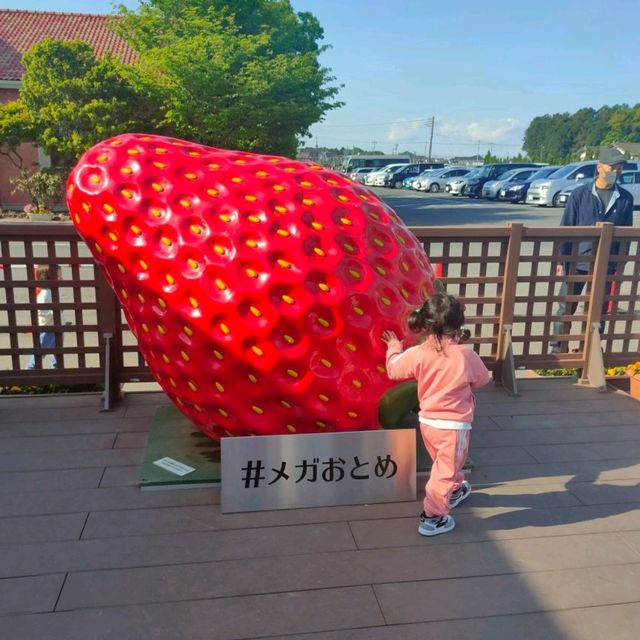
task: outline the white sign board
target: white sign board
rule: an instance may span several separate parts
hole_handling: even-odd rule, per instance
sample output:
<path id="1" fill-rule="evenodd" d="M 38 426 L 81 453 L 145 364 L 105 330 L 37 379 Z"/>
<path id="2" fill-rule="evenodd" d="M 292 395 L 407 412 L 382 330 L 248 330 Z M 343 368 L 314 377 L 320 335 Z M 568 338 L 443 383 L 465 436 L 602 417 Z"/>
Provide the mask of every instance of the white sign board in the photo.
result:
<path id="1" fill-rule="evenodd" d="M 416 442 L 414 429 L 386 430 L 300 435 L 233 437 L 221 439 L 221 509 L 223 513 L 416 500 Z"/>

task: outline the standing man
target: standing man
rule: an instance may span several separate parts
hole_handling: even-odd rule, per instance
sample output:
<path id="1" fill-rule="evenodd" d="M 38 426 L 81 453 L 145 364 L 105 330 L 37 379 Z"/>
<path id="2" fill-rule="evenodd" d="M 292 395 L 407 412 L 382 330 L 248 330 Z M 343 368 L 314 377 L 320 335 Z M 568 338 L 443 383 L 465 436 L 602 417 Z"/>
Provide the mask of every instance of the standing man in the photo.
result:
<path id="1" fill-rule="evenodd" d="M 633 198 L 631 194 L 617 185 L 617 180 L 623 169 L 625 157 L 617 148 L 606 148 L 601 150 L 596 168 L 597 174 L 595 181 L 579 186 L 573 190 L 566 204 L 560 226 L 594 226 L 599 222 L 609 222 L 619 226 L 632 226 L 633 218 Z M 565 262 L 557 265 L 555 275 L 564 276 L 571 274 L 585 276 L 590 273 L 591 262 L 577 262 L 574 270 L 570 271 L 571 263 Z M 592 256 L 594 249 L 594 243 L 590 241 L 581 241 L 578 246 L 578 255 L 583 256 Z M 569 314 L 574 314 L 577 306 L 576 302 L 568 303 L 560 302 L 555 316 L 565 315 L 569 306 Z M 575 282 L 570 285 L 570 295 L 580 295 L 586 282 Z M 572 242 L 565 242 L 561 247 L 561 255 L 570 255 L 572 251 Z M 563 333 L 563 321 L 554 321 L 553 336 Z M 620 242 L 613 242 L 611 246 L 611 255 L 617 255 L 620 251 Z M 551 342 L 551 353 L 560 352 L 560 342 Z M 616 263 L 609 262 L 607 274 L 612 275 L 616 269 Z M 600 333 L 604 331 L 604 322 L 600 322 Z M 606 304 L 602 307 L 605 314 L 607 308 Z"/>

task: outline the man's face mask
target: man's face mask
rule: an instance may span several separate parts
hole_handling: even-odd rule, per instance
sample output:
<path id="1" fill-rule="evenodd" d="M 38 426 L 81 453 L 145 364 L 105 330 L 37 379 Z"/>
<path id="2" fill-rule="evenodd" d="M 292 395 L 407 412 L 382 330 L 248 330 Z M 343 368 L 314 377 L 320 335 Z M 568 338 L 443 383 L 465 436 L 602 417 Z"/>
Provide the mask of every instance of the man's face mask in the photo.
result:
<path id="1" fill-rule="evenodd" d="M 606 183 L 608 187 L 614 186 L 621 172 L 621 168 L 612 168 L 610 165 L 609 168 L 602 171 L 602 177 Z"/>

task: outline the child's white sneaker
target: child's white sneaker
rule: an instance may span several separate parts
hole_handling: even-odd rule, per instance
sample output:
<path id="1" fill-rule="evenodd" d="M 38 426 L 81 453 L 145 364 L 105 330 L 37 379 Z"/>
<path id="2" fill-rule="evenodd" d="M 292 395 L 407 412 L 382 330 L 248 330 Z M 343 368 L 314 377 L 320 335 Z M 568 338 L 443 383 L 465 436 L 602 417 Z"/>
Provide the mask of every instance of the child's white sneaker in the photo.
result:
<path id="1" fill-rule="evenodd" d="M 453 492 L 452 493 L 449 500 L 449 505 L 451 509 L 457 506 L 462 502 L 470 495 L 471 491 L 471 487 L 469 483 L 464 479 L 460 488 Z"/>
<path id="2" fill-rule="evenodd" d="M 418 530 L 419 534 L 426 536 L 432 536 L 437 535 L 451 531 L 455 526 L 455 521 L 450 515 L 429 517 L 423 512 L 420 517 L 420 521 Z"/>

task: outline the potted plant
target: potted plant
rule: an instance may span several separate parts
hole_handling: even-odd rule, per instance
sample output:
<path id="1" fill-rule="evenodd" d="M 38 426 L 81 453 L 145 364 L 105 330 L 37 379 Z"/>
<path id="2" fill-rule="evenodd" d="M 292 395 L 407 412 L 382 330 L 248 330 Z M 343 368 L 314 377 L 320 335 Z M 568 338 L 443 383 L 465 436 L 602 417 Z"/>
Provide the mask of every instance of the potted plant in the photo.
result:
<path id="1" fill-rule="evenodd" d="M 637 400 L 640 400 L 640 361 L 637 361 L 627 366 L 626 372 L 629 377 L 630 384 L 630 388 L 629 392 L 632 397 Z"/>
<path id="2" fill-rule="evenodd" d="M 27 216 L 28 220 L 39 221 L 51 221 L 53 218 L 53 213 L 48 210 L 39 208 L 31 204 L 27 204 L 23 209 Z"/>
<path id="3" fill-rule="evenodd" d="M 60 173 L 50 169 L 45 169 L 35 172 L 31 172 L 25 169 L 21 169 L 19 175 L 9 180 L 14 187 L 12 194 L 19 190 L 27 193 L 32 202 L 24 207 L 24 211 L 29 219 L 39 221 L 51 220 L 54 216 L 51 207 L 62 200 L 62 192 L 64 181 Z"/>

